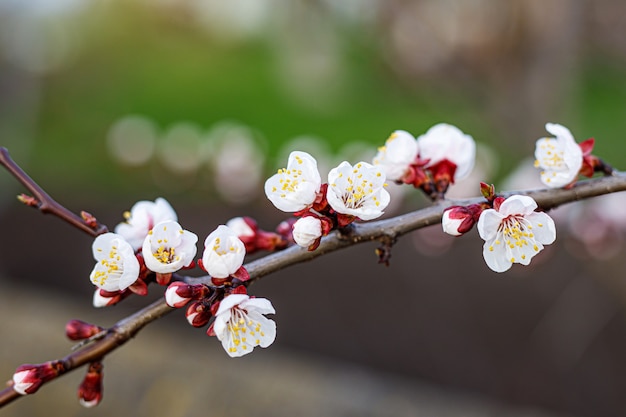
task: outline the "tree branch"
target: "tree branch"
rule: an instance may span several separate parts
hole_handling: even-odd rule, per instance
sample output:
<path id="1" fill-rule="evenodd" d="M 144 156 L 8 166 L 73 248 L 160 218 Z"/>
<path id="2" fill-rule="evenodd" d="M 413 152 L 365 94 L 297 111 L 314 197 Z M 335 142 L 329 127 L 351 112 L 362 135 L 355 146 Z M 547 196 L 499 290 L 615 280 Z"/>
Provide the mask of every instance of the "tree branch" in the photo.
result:
<path id="1" fill-rule="evenodd" d="M 25 201 L 21 200 L 28 205 L 35 207 L 44 214 L 52 214 L 94 237 L 107 232 L 107 227 L 97 222 L 95 218 L 86 212 L 82 212 L 82 217 L 77 215 L 58 203 L 51 197 L 16 163 L 11 158 L 8 151 L 5 147 L 0 147 L 0 164 L 6 168 L 14 177 L 32 193 L 34 200 Z"/>
<path id="2" fill-rule="evenodd" d="M 443 200 L 429 207 L 391 218 L 354 225 L 344 230 L 337 230 L 323 239 L 319 247 L 314 251 L 309 251 L 304 248 L 293 246 L 282 251 L 271 254 L 249 263 L 245 266 L 250 275 L 248 285 L 265 276 L 291 265 L 311 260 L 328 253 L 356 244 L 369 241 L 394 239 L 411 231 L 440 223 L 444 209 L 453 205 L 466 205 L 484 202 L 484 197 L 463 200 Z M 125 343 L 146 325 L 174 310 L 161 299 L 121 320 L 108 330 L 102 338 L 82 347 L 71 353 L 61 360 L 64 366 L 62 373 L 67 373 L 85 364 L 102 358 Z M 525 192 L 506 192 L 501 195 L 525 194 L 533 197 L 541 209 L 548 210 L 566 203 L 626 190 L 626 175 L 614 172 L 613 176 L 594 179 L 578 183 L 569 189 L 547 189 Z M 0 408 L 21 396 L 9 387 L 0 392 Z M 210 277 L 191 278 L 187 276 L 186 281 L 196 283 L 210 283 Z"/>

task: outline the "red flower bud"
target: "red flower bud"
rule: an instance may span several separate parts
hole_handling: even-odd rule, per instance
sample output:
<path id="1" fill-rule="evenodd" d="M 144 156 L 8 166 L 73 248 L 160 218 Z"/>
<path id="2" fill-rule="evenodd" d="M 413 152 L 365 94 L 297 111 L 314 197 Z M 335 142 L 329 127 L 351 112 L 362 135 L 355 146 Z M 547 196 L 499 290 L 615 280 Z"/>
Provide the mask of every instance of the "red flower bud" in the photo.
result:
<path id="1" fill-rule="evenodd" d="M 189 305 L 186 312 L 186 316 L 187 320 L 192 326 L 197 327 L 202 327 L 207 324 L 210 319 L 212 315 L 210 309 L 201 301 L 197 301 Z"/>
<path id="2" fill-rule="evenodd" d="M 71 340 L 80 340 L 87 339 L 99 333 L 105 329 L 99 326 L 95 325 L 76 319 L 75 319 L 68 322 L 65 328 L 66 332 L 66 336 Z"/>
<path id="3" fill-rule="evenodd" d="M 206 297 L 212 291 L 205 284 L 188 284 L 178 281 L 170 284 L 165 293 L 165 299 L 167 304 L 171 307 L 176 308 L 180 308 L 184 306 L 193 299 L 198 299 Z"/>
<path id="4" fill-rule="evenodd" d="M 444 232 L 453 236 L 459 236 L 471 230 L 475 223 L 477 222 L 482 210 L 481 206 L 477 204 L 475 204 L 468 206 L 453 206 L 445 210 L 442 216 L 442 225 Z"/>
<path id="5" fill-rule="evenodd" d="M 42 384 L 56 377 L 65 370 L 61 361 L 51 361 L 41 364 L 25 364 L 18 367 L 13 376 L 13 389 L 22 395 L 31 394 L 37 391 Z"/>
<path id="6" fill-rule="evenodd" d="M 102 382 L 103 380 L 103 374 L 102 372 L 103 366 L 101 362 L 94 362 L 90 364 L 86 375 L 78 389 L 78 395 L 80 404 L 85 407 L 90 408 L 100 403 L 102 398 L 103 390 Z"/>

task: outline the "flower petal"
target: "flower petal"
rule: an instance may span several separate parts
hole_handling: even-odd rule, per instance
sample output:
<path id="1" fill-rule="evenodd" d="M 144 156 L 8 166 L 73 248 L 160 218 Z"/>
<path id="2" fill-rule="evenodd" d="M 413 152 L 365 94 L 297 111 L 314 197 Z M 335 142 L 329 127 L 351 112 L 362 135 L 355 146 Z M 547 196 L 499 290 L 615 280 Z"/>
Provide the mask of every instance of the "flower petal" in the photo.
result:
<path id="1" fill-rule="evenodd" d="M 483 256 L 485 261 L 489 268 L 496 272 L 503 272 L 511 268 L 512 264 L 506 254 L 505 246 L 501 245 L 495 245 L 493 241 L 486 241 L 483 247 Z"/>
<path id="2" fill-rule="evenodd" d="M 498 232 L 498 228 L 504 217 L 502 214 L 493 209 L 486 209 L 480 214 L 478 222 L 477 227 L 480 237 L 484 240 L 494 240 Z"/>
<path id="3" fill-rule="evenodd" d="M 514 215 L 518 214 L 525 215 L 533 213 L 538 206 L 534 199 L 531 197 L 523 195 L 513 195 L 505 200 L 501 205 L 499 209 L 500 214 L 505 217 L 510 215 Z"/>
<path id="4" fill-rule="evenodd" d="M 545 245 L 553 243 L 556 238 L 556 229 L 554 221 L 549 215 L 543 212 L 535 212 L 526 216 L 526 219 L 532 224 L 534 237 L 537 241 Z"/>

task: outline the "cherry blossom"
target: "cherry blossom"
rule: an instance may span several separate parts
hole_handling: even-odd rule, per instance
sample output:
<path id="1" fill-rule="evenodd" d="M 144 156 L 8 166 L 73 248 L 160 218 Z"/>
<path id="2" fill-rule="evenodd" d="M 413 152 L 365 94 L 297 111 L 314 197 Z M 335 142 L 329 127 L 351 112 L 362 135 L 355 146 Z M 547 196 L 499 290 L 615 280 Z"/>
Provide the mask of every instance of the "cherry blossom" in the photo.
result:
<path id="1" fill-rule="evenodd" d="M 556 136 L 551 138 L 545 137 L 540 139 L 536 142 L 535 157 L 535 167 L 541 168 L 541 179 L 542 183 L 549 187 L 556 188 L 565 186 L 575 181 L 583 165 L 583 152 L 580 146 L 576 142 L 569 129 L 559 124 L 546 123 L 546 130 Z"/>
<path id="2" fill-rule="evenodd" d="M 384 189 L 386 177 L 382 169 L 365 162 L 360 162 L 353 166 L 345 161 L 329 172 L 328 181 L 327 199 L 330 206 L 338 213 L 353 216 L 362 220 L 371 220 L 381 216 L 384 210 L 389 203 L 390 199 L 389 193 Z"/>
<path id="3" fill-rule="evenodd" d="M 544 212 L 534 212 L 538 205 L 530 196 L 514 195 L 504 200 L 500 197 L 494 201 L 494 209 L 486 209 L 480 215 L 477 226 L 480 236 L 485 242 L 483 249 L 483 256 L 489 268 L 496 272 L 503 272 L 509 269 L 513 263 L 528 265 L 533 257 L 543 249 L 544 245 L 553 243 L 556 238 L 556 231 L 554 221 Z"/>
<path id="4" fill-rule="evenodd" d="M 277 173 L 268 179 L 265 184 L 265 192 L 269 200 L 279 209 L 286 212 L 297 212 L 311 206 L 314 202 L 321 185 L 321 179 L 315 158 L 304 152 L 294 151 L 289 155 L 287 168 L 279 169 Z"/>
<path id="5" fill-rule="evenodd" d="M 180 224 L 174 221 L 166 221 L 156 224 L 145 238 L 143 243 L 142 252 L 146 266 L 150 270 L 162 274 L 172 273 L 191 264 L 197 252 L 196 243 L 198 239 L 197 235 L 182 228 Z"/>
<path id="6" fill-rule="evenodd" d="M 419 150 L 419 155 L 422 160 L 429 160 L 425 167 L 432 171 L 436 180 L 438 170 L 443 169 L 450 174 L 449 182 L 453 183 L 468 176 L 474 167 L 476 151 L 476 146 L 475 142 L 471 136 L 463 133 L 460 129 L 452 125 L 444 123 L 439 123 L 430 128 L 427 132 L 417 138 L 417 142 Z M 452 167 L 447 167 L 450 162 Z"/>
<path id="7" fill-rule="evenodd" d="M 169 203 L 164 198 L 157 198 L 154 202 L 148 201 L 139 201 L 132 207 L 130 211 L 124 213 L 125 222 L 118 224 L 114 232 L 124 237 L 131 245 L 135 251 L 141 248 L 145 238 L 150 230 L 158 223 L 168 220 L 177 221 L 177 214 Z"/>
<path id="8" fill-rule="evenodd" d="M 314 216 L 307 216 L 297 220 L 294 224 L 293 229 L 293 238 L 296 243 L 297 244 L 302 247 L 309 247 L 315 243 L 322 235 L 322 223 L 320 219 Z"/>
<path id="9" fill-rule="evenodd" d="M 125 289 L 132 285 L 139 278 L 140 265 L 131 246 L 121 235 L 113 233 L 107 233 L 97 236 L 93 243 L 92 248 L 93 255 L 97 262 L 91 273 L 90 278 L 91 282 L 100 289 L 111 292 L 120 291 Z"/>
<path id="10" fill-rule="evenodd" d="M 384 146 L 380 147 L 377 154 L 373 159 L 373 164 L 381 167 L 388 180 L 395 181 L 401 181 L 410 169 L 411 166 L 415 161 L 418 155 L 418 145 L 414 136 L 407 132 L 402 130 L 397 130 L 390 135 Z"/>
<path id="11" fill-rule="evenodd" d="M 275 310 L 269 300 L 262 298 L 252 298 L 244 294 L 231 294 L 222 300 L 216 313 L 212 329 L 228 355 L 232 357 L 239 357 L 252 352 L 254 347 L 259 346 L 266 348 L 274 342 L 276 334 L 276 325 L 274 321 L 265 317 L 264 314 L 274 314 Z"/>
<path id="12" fill-rule="evenodd" d="M 202 258 L 202 264 L 204 268 L 212 277 L 219 278 L 225 278 L 235 273 L 242 265 L 246 253 L 245 246 L 242 241 L 238 238 L 237 234 L 225 225 L 221 225 L 207 237 L 204 243 L 205 247 Z"/>

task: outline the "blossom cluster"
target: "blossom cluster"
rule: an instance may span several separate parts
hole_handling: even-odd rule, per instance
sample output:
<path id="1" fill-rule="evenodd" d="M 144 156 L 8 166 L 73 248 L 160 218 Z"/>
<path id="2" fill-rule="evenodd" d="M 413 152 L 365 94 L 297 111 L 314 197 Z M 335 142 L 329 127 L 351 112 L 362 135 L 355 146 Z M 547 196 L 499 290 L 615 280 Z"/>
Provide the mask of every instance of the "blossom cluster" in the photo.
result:
<path id="1" fill-rule="evenodd" d="M 277 173 L 268 179 L 265 184 L 265 192 L 269 200 L 280 210 L 294 214 L 299 219 L 293 223 L 292 238 L 300 246 L 313 250 L 320 244 L 321 237 L 326 235 L 333 229 L 346 226 L 356 220 L 370 220 L 380 217 L 389 203 L 390 195 L 385 189 L 386 177 L 382 169 L 362 161 L 352 165 L 346 160 L 330 171 L 326 183 L 322 183 L 315 158 L 306 152 L 294 151 L 289 156 L 286 168 L 279 169 Z"/>
<path id="2" fill-rule="evenodd" d="M 274 314 L 274 309 L 269 301 L 261 298 L 250 298 L 246 293 L 245 281 L 250 277 L 242 264 L 247 250 L 282 248 L 286 246 L 286 240 L 278 234 L 260 230 L 252 218 L 234 218 L 225 225 L 220 225 L 205 238 L 203 254 L 196 263 L 210 275 L 212 285 L 200 284 L 188 284 L 179 280 L 172 281 L 173 274 L 180 270 L 193 267 L 197 253 L 197 235 L 185 229 L 178 223 L 176 212 L 166 200 L 159 198 L 152 202 L 143 200 L 137 203 L 124 215 L 125 221 L 117 226 L 114 233 L 105 233 L 96 238 L 92 247 L 93 255 L 97 262 L 90 276 L 91 281 L 97 288 L 94 297 L 94 305 L 98 307 L 115 304 L 132 293 L 142 295 L 147 293 L 147 284 L 152 277 L 159 285 L 168 285 L 164 298 L 170 307 L 179 308 L 189 305 L 186 315 L 188 322 L 195 327 L 202 327 L 214 319 L 207 333 L 221 341 L 227 353 L 234 357 L 249 353 L 254 346 L 266 347 L 274 341 L 275 333 L 275 323 L 259 314 Z M 256 339 L 241 337 L 242 327 L 254 326 L 254 331 L 249 330 L 248 335 L 255 335 Z M 246 323 L 238 323 L 242 317 L 247 319 Z"/>
<path id="3" fill-rule="evenodd" d="M 451 124 L 441 123 L 432 127 L 424 134 L 416 138 L 408 132 L 401 130 L 394 131 L 384 145 L 378 149 L 378 153 L 373 160 L 373 164 L 381 167 L 389 180 L 412 185 L 416 188 L 420 188 L 430 196 L 435 197 L 442 197 L 448 189 L 449 185 L 468 176 L 474 167 L 476 151 L 476 146 L 473 138 Z"/>
<path id="4" fill-rule="evenodd" d="M 446 122 L 433 125 L 426 133 L 416 137 L 403 130 L 395 130 L 378 151 L 371 163 L 360 162 L 353 166 L 346 161 L 331 170 L 326 183 L 322 183 L 315 158 L 307 153 L 295 151 L 290 154 L 286 168 L 281 169 L 265 182 L 265 192 L 269 200 L 280 210 L 293 213 L 297 220 L 292 221 L 291 238 L 300 246 L 315 250 L 322 240 L 331 230 L 344 227 L 356 220 L 371 220 L 380 217 L 390 201 L 389 193 L 384 189 L 387 180 L 421 189 L 434 200 L 444 199 L 449 186 L 469 176 L 475 164 L 476 145 L 472 137 Z M 501 272 L 508 270 L 513 263 L 528 264 L 533 256 L 555 240 L 556 232 L 553 221 L 546 213 L 538 212 L 536 202 L 527 196 L 515 195 L 506 199 L 496 196 L 493 188 L 484 185 L 483 194 L 487 199 L 486 203 L 466 206 L 453 206 L 443 212 L 442 223 L 444 232 L 454 236 L 459 236 L 469 231 L 476 223 L 480 235 L 485 241 L 483 255 L 488 266 L 494 271 Z M 541 168 L 541 182 L 550 187 L 572 186 L 579 174 L 591 177 L 597 171 L 609 172 L 610 168 L 591 154 L 594 140 L 590 139 L 579 144 L 575 142 L 569 129 L 559 124 L 548 123 L 545 128 L 556 137 L 538 139 L 535 151 L 536 167 Z"/>
<path id="5" fill-rule="evenodd" d="M 556 238 L 556 228 L 553 219 L 545 213 L 537 211 L 538 205 L 531 197 L 522 195 L 512 195 L 506 199 L 495 195 L 494 188 L 481 183 L 481 192 L 487 199 L 487 203 L 464 206 L 453 206 L 444 211 L 442 218 L 443 231 L 456 237 L 468 232 L 476 223 L 480 237 L 485 241 L 483 248 L 483 256 L 490 269 L 497 272 L 503 272 L 511 268 L 513 263 L 528 265 L 533 257 L 547 245 L 553 243 Z M 545 129 L 556 137 L 543 137 L 537 141 L 535 151 L 535 167 L 541 168 L 540 177 L 542 183 L 550 188 L 570 187 L 575 183 L 579 175 L 590 177 L 596 172 L 612 173 L 612 168 L 591 154 L 594 143 L 593 137 L 581 143 L 576 143 L 569 129 L 559 124 L 547 123 Z"/>

